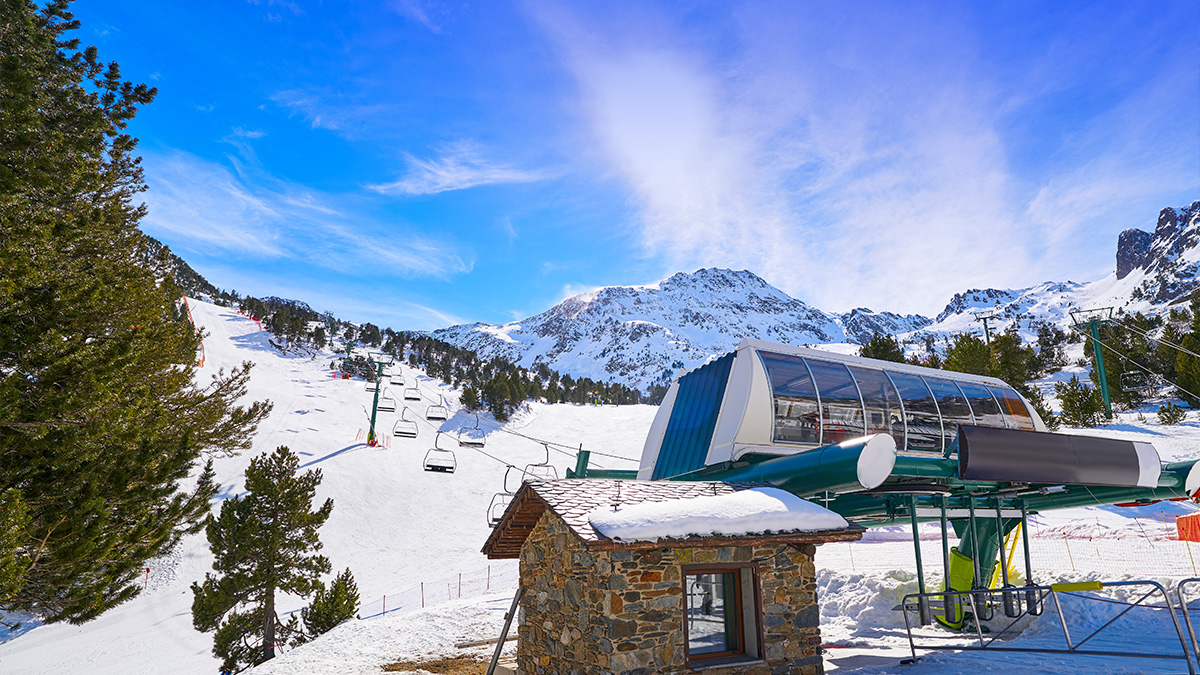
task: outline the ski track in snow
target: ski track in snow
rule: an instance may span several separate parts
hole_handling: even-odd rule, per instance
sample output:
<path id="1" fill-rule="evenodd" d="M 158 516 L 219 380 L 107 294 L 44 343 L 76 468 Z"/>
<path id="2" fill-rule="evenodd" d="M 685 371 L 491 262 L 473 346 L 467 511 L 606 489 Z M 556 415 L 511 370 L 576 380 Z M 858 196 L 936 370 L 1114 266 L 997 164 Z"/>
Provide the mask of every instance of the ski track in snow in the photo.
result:
<path id="1" fill-rule="evenodd" d="M 206 366 L 198 371 L 199 381 L 247 360 L 255 362 L 247 400 L 271 399 L 276 406 L 260 428 L 252 450 L 235 457 L 218 457 L 214 463 L 222 489 L 213 504 L 243 491 L 244 472 L 250 458 L 284 444 L 297 452 L 305 469 L 320 468 L 324 477 L 316 502 L 332 496 L 336 507 L 320 535 L 335 573 L 349 566 L 358 581 L 364 616 L 378 612 L 378 604 L 416 606 L 411 591 L 425 581 L 430 607 L 348 622 L 314 642 L 283 654 L 253 672 L 286 675 L 309 673 L 377 673 L 384 663 L 457 653 L 454 642 L 497 637 L 513 588 L 497 582 L 500 593 L 456 600 L 453 580 L 459 572 L 476 589 L 490 563 L 479 551 L 489 532 L 484 515 L 494 493 L 501 491 L 506 467 L 444 436 L 441 446 L 454 448 L 459 468 L 455 474 L 428 473 L 420 465 L 433 441 L 433 428 L 421 421 L 418 439 L 390 438 L 390 448 L 372 448 L 354 440 L 366 428 L 370 399 L 362 381 L 331 379 L 328 352 L 313 358 L 279 354 L 253 322 L 228 309 L 193 301 L 195 320 L 208 330 Z M 819 548 L 816 559 L 827 672 L 942 674 L 964 672 L 1181 672 L 1181 662 L 1074 658 L 1041 655 L 936 653 L 911 666 L 897 666 L 909 654 L 901 615 L 890 609 L 916 587 L 911 544 L 906 531 L 880 528 L 869 533 L 879 543 L 831 544 Z M 17 630 L 0 632 L 0 673 L 211 673 L 217 670 L 210 637 L 191 628 L 191 585 L 212 568 L 203 534 L 187 537 L 173 553 L 150 562 L 146 590 L 140 596 L 82 626 L 26 624 Z M 1170 558 L 1172 579 L 1192 575 L 1179 542 L 1147 541 L 1169 528 L 1154 520 L 1194 510 L 1178 502 L 1134 509 L 1110 507 L 1058 511 L 1038 516 L 1032 527 L 1046 545 L 1033 551 L 1037 581 L 1119 577 L 1110 569 L 1087 572 L 1086 545 L 1100 558 Z M 531 436 L 637 459 L 656 407 L 533 404 L 506 427 Z M 1144 424 L 1128 412 L 1110 427 L 1076 432 L 1151 441 L 1165 460 L 1200 457 L 1200 422 L 1164 427 L 1149 413 Z M 438 426 L 449 433 L 474 424 L 474 416 L 460 412 L 457 392 L 405 366 L 405 379 L 419 381 L 424 399 L 405 403 L 397 386 L 391 388 L 399 406 L 409 404 L 421 419 L 426 407 L 443 394 L 452 416 Z M 496 431 L 489 433 L 484 451 L 517 466 L 543 462 L 546 450 L 530 440 Z M 1157 618 L 1135 618 L 1116 635 L 1140 634 L 1140 646 L 1168 651 L 1175 636 Z M 1068 556 L 1048 553 L 1052 536 L 1063 533 L 1079 536 L 1104 535 L 1104 539 L 1073 541 L 1076 572 L 1067 565 Z M 1057 620 L 1044 613 L 1019 640 L 1052 642 Z M 940 543 L 929 539 L 922 544 L 931 586 L 939 583 Z M 1070 601 L 1071 622 L 1092 623 L 1105 612 Z M 594 465 L 634 469 L 631 463 L 593 455 Z M 573 459 L 552 451 L 549 458 L 562 476 Z M 388 434 L 400 411 L 379 415 L 380 434 Z M 299 610 L 301 600 L 280 598 L 282 611 Z M 493 580 L 513 569 L 491 561 Z M 491 646 L 466 651 L 490 655 Z"/>

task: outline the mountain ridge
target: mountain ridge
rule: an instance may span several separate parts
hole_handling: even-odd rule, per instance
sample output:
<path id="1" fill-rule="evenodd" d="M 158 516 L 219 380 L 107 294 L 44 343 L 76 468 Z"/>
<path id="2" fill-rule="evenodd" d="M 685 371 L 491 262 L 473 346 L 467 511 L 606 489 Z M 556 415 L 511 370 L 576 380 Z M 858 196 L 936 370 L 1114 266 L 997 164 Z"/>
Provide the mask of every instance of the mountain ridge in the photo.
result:
<path id="1" fill-rule="evenodd" d="M 1094 282 L 1049 281 L 1020 289 L 971 289 L 955 294 L 935 318 L 859 308 L 840 314 L 822 311 L 783 292 L 748 270 L 703 268 L 692 273 L 679 272 L 653 285 L 605 287 L 570 297 L 538 315 L 503 324 L 470 323 L 431 331 L 433 337 L 474 350 L 482 356 L 501 356 L 528 368 L 542 362 L 557 370 L 602 380 L 613 379 L 644 390 L 668 383 L 678 369 L 695 367 L 715 355 L 729 351 L 745 336 L 790 344 L 864 343 L 875 331 L 911 340 L 978 329 L 974 312 L 984 310 L 996 316 L 1000 327 L 1017 322 L 1029 337 L 1033 332 L 1032 321 L 1068 324 L 1070 311 L 1084 306 L 1111 305 L 1130 311 L 1157 311 L 1182 301 L 1197 288 L 1197 272 L 1200 268 L 1200 204 L 1200 199 L 1183 208 L 1162 208 L 1153 233 L 1130 227 L 1118 236 L 1115 272 Z"/>

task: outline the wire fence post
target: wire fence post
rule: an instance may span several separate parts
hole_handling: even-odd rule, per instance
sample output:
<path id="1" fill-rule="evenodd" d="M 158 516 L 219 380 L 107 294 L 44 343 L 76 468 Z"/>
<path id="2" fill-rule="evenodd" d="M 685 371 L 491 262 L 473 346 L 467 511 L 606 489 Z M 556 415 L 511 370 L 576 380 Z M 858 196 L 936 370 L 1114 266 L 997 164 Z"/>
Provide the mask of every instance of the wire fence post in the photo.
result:
<path id="1" fill-rule="evenodd" d="M 1065 531 L 1063 534 L 1064 542 L 1070 563 L 1072 567 L 1072 571 L 1076 571 L 1076 570 L 1070 550 L 1068 538 Z"/>
<path id="2" fill-rule="evenodd" d="M 458 576 L 458 598 L 462 598 L 462 573 L 460 572 Z"/>
<path id="3" fill-rule="evenodd" d="M 386 595 L 387 594 L 383 595 L 382 604 L 382 610 L 381 614 L 386 614 Z"/>
<path id="4" fill-rule="evenodd" d="M 421 607 L 423 608 L 425 607 L 424 586 L 423 582 L 420 583 L 421 603 Z"/>
<path id="5" fill-rule="evenodd" d="M 488 565 L 487 568 L 487 579 L 486 583 L 485 590 L 490 590 L 490 565 Z"/>

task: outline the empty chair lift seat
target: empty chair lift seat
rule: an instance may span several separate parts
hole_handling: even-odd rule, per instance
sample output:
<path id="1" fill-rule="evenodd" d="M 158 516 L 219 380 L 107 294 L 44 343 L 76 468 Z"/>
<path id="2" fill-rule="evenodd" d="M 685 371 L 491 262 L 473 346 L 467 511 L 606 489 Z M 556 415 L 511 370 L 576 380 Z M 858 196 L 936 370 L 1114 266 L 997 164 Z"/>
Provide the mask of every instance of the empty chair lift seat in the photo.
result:
<path id="1" fill-rule="evenodd" d="M 393 435 L 398 437 L 415 438 L 418 436 L 418 427 L 415 421 L 405 419 L 407 413 L 409 409 L 406 406 L 401 413 L 401 419 L 396 422 L 393 428 Z"/>
<path id="2" fill-rule="evenodd" d="M 431 405 L 427 408 L 426 414 L 426 418 L 430 420 L 446 420 L 448 417 L 448 412 L 443 402 L 440 399 L 439 403 Z"/>
<path id="3" fill-rule="evenodd" d="M 440 431 L 435 438 L 434 447 L 429 449 L 426 455 L 423 464 L 424 471 L 449 473 L 453 473 L 457 467 L 456 457 L 452 451 L 439 448 L 438 444 L 441 434 Z"/>

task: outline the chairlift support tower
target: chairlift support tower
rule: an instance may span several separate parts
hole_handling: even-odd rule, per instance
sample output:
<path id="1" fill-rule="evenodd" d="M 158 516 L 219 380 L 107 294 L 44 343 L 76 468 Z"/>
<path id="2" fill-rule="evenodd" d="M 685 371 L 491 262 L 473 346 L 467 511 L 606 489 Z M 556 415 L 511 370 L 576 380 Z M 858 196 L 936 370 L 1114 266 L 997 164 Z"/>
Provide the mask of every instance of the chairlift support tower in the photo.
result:
<path id="1" fill-rule="evenodd" d="M 1107 416 L 1112 418 L 1112 408 L 1103 357 L 1102 345 L 1100 340 L 1099 329 L 1100 325 L 1112 319 L 1113 307 L 1103 307 L 1105 308 L 1072 310 L 1069 316 L 1076 327 L 1087 327 L 1091 338 L 1097 366 L 1097 375 Z"/>
<path id="2" fill-rule="evenodd" d="M 981 310 L 979 311 L 973 312 L 974 320 L 982 323 L 985 336 L 985 344 L 990 345 L 990 327 L 988 321 L 998 319 L 999 317 L 996 313 L 990 310 Z"/>
<path id="3" fill-rule="evenodd" d="M 382 378 L 385 365 L 389 365 L 394 361 L 390 355 L 373 353 L 369 354 L 370 362 L 376 366 L 376 374 L 377 378 L 374 392 L 372 408 L 370 419 L 370 426 L 367 438 L 367 445 L 372 446 L 377 445 L 376 425 Z"/>

